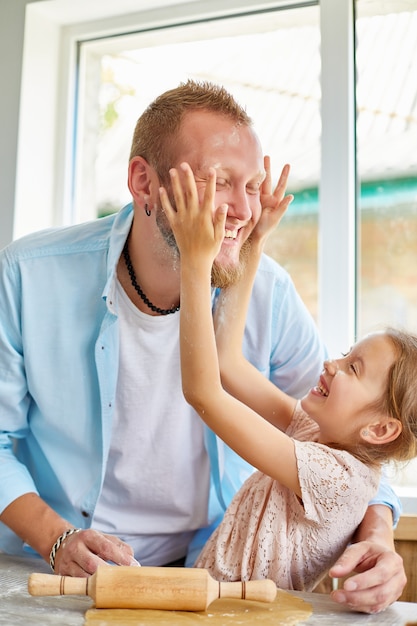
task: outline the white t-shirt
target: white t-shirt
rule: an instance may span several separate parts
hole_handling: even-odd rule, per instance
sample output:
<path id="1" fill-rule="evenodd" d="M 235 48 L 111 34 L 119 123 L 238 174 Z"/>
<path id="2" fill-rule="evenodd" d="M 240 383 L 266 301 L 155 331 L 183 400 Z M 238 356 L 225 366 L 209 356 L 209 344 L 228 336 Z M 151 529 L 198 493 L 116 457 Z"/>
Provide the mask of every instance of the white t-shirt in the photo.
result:
<path id="1" fill-rule="evenodd" d="M 185 555 L 194 530 L 208 524 L 209 461 L 204 445 L 204 425 L 198 416 L 185 401 L 182 393 L 179 354 L 179 312 L 163 316 L 151 316 L 143 313 L 134 306 L 119 283 L 117 283 L 120 348 L 119 373 L 111 442 L 103 489 L 96 507 L 92 526 L 101 531 L 116 535 L 130 544 L 134 548 L 136 558 L 144 565 L 162 565 Z"/>

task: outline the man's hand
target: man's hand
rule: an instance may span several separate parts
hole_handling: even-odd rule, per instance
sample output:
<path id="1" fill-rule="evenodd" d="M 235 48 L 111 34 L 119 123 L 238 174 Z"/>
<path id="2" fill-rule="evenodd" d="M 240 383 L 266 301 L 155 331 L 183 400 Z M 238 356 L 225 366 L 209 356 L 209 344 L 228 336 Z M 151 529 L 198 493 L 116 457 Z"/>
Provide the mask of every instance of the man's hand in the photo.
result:
<path id="1" fill-rule="evenodd" d="M 343 588 L 332 592 L 331 597 L 337 602 L 366 613 L 376 613 L 382 611 L 399 598 L 407 581 L 403 566 L 402 558 L 398 554 L 384 546 L 367 541 L 361 541 L 348 547 L 329 572 L 330 576 L 336 578 L 346 577 L 354 572 L 358 573 L 351 576 L 343 583 Z"/>
<path id="2" fill-rule="evenodd" d="M 94 573 L 99 565 L 103 565 L 111 563 L 118 565 L 133 565 L 138 566 L 139 564 L 134 558 L 132 548 L 127 544 L 116 537 L 104 534 L 91 529 L 82 530 L 67 537 L 56 552 L 55 563 L 55 574 L 82 577 L 86 577 Z"/>
<path id="3" fill-rule="evenodd" d="M 55 555 L 55 572 L 61 575 L 86 577 L 95 572 L 98 566 L 111 562 L 117 565 L 139 565 L 133 556 L 133 551 L 131 547 L 116 537 L 90 529 L 79 531 L 70 535 L 62 542 Z M 8 526 L 37 552 L 49 563 L 50 553 L 52 547 L 60 535 L 71 528 L 71 524 L 60 516 L 35 493 L 30 492 L 21 496 L 11 503 L 3 512 L 0 517 L 0 521 Z"/>

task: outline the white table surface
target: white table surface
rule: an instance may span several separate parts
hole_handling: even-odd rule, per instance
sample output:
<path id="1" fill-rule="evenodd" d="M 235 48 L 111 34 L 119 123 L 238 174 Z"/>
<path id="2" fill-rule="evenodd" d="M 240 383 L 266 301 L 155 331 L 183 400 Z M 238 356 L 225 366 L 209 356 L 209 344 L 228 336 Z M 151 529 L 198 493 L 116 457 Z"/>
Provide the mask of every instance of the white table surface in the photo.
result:
<path id="1" fill-rule="evenodd" d="M 34 572 L 51 573 L 47 564 L 40 559 L 11 557 L 0 553 L 0 625 L 15 626 L 30 626 L 35 624 L 45 626 L 52 624 L 56 626 L 83 626 L 85 612 L 94 605 L 92 599 L 87 597 L 33 597 L 28 594 L 27 587 L 28 575 Z M 313 615 L 301 624 L 308 626 L 340 626 L 344 625 L 371 626 L 405 626 L 413 621 L 417 624 L 417 603 L 396 602 L 384 612 L 374 615 L 367 615 L 350 611 L 333 602 L 329 596 L 323 594 L 291 592 L 310 603 L 313 608 Z"/>

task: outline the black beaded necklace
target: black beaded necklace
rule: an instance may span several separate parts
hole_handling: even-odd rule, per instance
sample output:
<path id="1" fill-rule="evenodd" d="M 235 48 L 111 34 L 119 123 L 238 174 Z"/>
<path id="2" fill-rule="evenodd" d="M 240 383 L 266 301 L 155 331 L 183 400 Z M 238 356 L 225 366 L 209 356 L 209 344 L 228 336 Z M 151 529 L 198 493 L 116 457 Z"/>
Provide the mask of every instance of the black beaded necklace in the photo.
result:
<path id="1" fill-rule="evenodd" d="M 136 277 L 130 257 L 128 250 L 128 244 L 126 240 L 123 250 L 123 254 L 127 269 L 130 277 L 131 283 L 134 288 L 142 300 L 152 311 L 161 315 L 166 315 L 174 313 L 180 310 L 180 306 L 173 307 L 169 309 L 162 309 L 156 306 L 149 300 L 140 287 L 137 282 Z"/>

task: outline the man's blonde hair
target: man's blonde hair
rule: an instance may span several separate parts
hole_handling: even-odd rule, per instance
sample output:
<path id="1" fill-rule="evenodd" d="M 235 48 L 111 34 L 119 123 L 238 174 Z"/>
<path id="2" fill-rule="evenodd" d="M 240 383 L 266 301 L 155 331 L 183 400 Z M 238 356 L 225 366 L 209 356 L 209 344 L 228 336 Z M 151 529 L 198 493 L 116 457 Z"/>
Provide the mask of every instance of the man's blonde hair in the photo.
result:
<path id="1" fill-rule="evenodd" d="M 166 182 L 168 178 L 168 172 L 174 161 L 173 157 L 175 152 L 176 141 L 184 116 L 191 111 L 204 110 L 227 117 L 239 125 L 252 126 L 252 120 L 244 109 L 224 87 L 207 82 L 198 82 L 191 79 L 160 95 L 150 104 L 137 121 L 132 142 L 129 160 L 136 156 L 142 156 L 157 172 L 162 182 Z"/>

